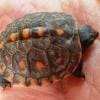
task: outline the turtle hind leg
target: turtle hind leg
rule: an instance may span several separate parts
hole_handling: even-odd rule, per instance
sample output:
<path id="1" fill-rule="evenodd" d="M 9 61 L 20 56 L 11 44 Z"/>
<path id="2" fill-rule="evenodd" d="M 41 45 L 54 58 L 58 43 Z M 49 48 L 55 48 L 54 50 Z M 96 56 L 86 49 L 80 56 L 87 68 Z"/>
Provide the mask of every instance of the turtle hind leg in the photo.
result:
<path id="1" fill-rule="evenodd" d="M 1 75 L 0 76 L 0 86 L 4 88 L 2 89 L 4 89 L 9 86 L 11 89 L 11 82 L 7 80 Z"/>
<path id="2" fill-rule="evenodd" d="M 73 73 L 73 75 L 80 78 L 84 78 L 85 80 L 85 75 L 82 71 L 83 65 L 83 61 L 81 60 L 77 68 Z"/>

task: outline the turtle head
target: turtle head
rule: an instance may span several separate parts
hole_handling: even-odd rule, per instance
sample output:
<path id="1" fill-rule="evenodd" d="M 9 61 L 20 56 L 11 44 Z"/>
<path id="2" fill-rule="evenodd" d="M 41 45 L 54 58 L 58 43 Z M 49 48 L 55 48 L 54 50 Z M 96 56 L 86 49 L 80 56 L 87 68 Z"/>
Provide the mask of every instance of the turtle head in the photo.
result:
<path id="1" fill-rule="evenodd" d="M 87 25 L 81 25 L 79 28 L 80 41 L 81 41 L 82 48 L 83 50 L 86 49 L 93 44 L 94 40 L 98 37 L 99 33 L 92 28 L 91 26 Z"/>

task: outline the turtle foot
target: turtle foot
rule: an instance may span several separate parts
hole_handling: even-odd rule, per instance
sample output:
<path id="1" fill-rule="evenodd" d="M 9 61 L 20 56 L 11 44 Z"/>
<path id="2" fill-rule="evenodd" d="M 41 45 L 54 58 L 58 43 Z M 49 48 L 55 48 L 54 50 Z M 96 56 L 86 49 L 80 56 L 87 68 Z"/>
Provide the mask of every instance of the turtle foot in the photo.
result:
<path id="1" fill-rule="evenodd" d="M 5 87 L 10 87 L 11 89 L 11 82 L 7 80 L 4 78 L 2 77 L 4 76 L 0 76 L 0 85 L 3 89 L 4 90 L 7 88 Z"/>
<path id="2" fill-rule="evenodd" d="M 85 75 L 82 71 L 83 65 L 83 61 L 81 60 L 78 67 L 73 74 L 75 76 L 80 78 L 84 78 L 85 80 Z"/>

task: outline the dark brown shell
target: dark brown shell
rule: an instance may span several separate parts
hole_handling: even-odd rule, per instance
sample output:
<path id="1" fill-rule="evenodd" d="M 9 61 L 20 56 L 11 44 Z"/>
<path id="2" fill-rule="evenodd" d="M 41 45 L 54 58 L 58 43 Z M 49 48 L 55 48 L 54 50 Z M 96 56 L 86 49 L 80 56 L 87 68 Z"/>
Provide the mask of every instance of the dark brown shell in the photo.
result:
<path id="1" fill-rule="evenodd" d="M 78 32 L 76 31 L 76 27 L 75 22 L 72 16 L 64 13 L 34 13 L 25 16 L 19 19 L 8 25 L 6 29 L 3 33 L 3 35 L 1 35 L 0 40 L 4 41 L 13 33 L 17 33 L 21 31 L 26 28 L 31 29 L 29 28 L 40 27 L 46 27 L 50 29 L 55 29 L 59 28 L 63 30 L 64 30 L 64 34 L 61 36 L 60 36 L 56 34 L 51 35 L 53 34 L 50 32 L 46 34 L 50 34 L 49 35 L 38 38 L 29 38 L 26 40 L 19 40 L 14 42 L 6 43 L 4 47 L 0 49 L 0 63 L 2 67 L 0 67 L 0 70 L 2 70 L 2 72 L 0 72 L 2 74 L 9 80 L 11 77 L 11 81 L 17 83 L 21 82 L 27 84 L 25 85 L 29 85 L 33 82 L 35 82 L 40 85 L 44 82 L 44 80 L 51 82 L 55 80 L 55 78 L 60 78 L 61 80 L 64 76 L 69 75 L 76 69 L 81 58 L 81 48 L 79 36 Z"/>

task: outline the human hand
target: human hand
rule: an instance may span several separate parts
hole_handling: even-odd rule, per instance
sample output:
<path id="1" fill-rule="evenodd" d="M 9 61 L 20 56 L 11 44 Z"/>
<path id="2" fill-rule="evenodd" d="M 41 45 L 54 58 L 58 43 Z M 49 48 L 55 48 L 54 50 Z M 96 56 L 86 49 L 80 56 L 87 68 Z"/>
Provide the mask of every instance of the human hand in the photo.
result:
<path id="1" fill-rule="evenodd" d="M 52 85 L 41 87 L 34 87 L 34 89 L 32 88 L 23 87 L 19 85 L 14 85 L 13 88 L 9 89 L 10 90 L 2 91 L 0 88 L 0 100 L 20 100 L 24 99 L 33 100 L 99 100 L 100 98 L 100 77 L 99 79 L 100 73 L 100 61 L 99 63 L 100 55 L 99 51 L 100 49 L 100 40 L 98 39 L 97 39 L 94 44 L 90 47 L 84 55 L 84 66 L 83 70 L 84 72 L 86 77 L 85 81 L 84 81 L 73 76 L 70 77 L 54 84 Z M 86 0 L 69 0 L 71 1 L 65 0 L 43 0 L 45 1 L 41 0 L 8 0 L 10 1 L 5 0 L 1 0 L 0 7 L 0 31 L 3 31 L 8 23 L 12 22 L 13 20 L 22 16 L 28 13 L 30 13 L 40 11 L 58 11 L 67 12 L 73 14 L 76 18 L 79 23 L 85 23 L 90 25 L 94 28 L 100 32 L 100 8 L 100 2 L 95 0 L 93 0 L 90 2 Z"/>

